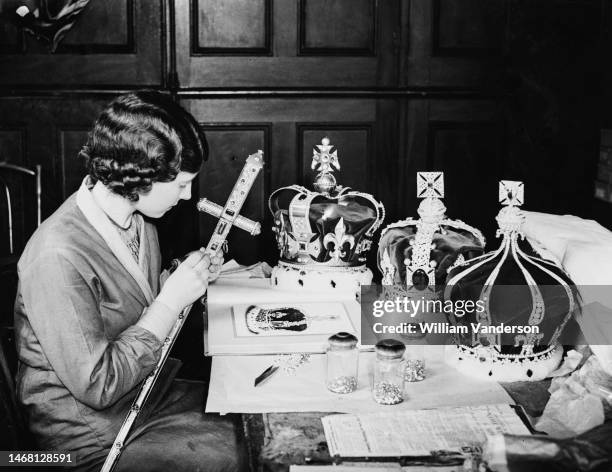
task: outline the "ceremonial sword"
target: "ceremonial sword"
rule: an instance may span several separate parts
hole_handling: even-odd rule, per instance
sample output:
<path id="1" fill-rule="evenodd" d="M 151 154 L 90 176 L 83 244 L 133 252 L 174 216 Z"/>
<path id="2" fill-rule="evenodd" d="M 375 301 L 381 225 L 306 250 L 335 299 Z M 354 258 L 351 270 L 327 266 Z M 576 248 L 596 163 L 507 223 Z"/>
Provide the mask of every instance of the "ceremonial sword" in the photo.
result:
<path id="1" fill-rule="evenodd" d="M 209 213 L 219 218 L 215 230 L 206 247 L 205 253 L 211 257 L 215 256 L 224 243 L 232 226 L 236 226 L 247 231 L 252 235 L 260 234 L 260 224 L 239 215 L 240 211 L 253 184 L 264 164 L 263 153 L 260 149 L 257 153 L 249 155 L 241 172 L 224 207 L 216 204 L 206 199 L 201 199 L 197 205 L 199 211 Z M 168 335 L 163 342 L 160 358 L 155 368 L 145 379 L 118 433 L 106 459 L 100 472 L 111 472 L 115 466 L 122 451 L 125 440 L 138 415 L 149 395 L 167 359 L 169 353 L 192 307 L 190 304 L 179 315 L 177 320 Z"/>

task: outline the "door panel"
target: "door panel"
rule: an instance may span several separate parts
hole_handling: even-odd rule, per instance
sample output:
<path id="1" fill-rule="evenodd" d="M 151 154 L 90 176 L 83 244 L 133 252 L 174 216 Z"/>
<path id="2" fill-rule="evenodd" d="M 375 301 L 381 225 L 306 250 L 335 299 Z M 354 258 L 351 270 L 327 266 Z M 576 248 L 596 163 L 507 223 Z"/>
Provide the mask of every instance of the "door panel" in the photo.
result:
<path id="1" fill-rule="evenodd" d="M 502 73 L 502 47 L 504 38 L 505 0 L 415 0 L 405 4 L 404 17 L 405 56 L 401 84 L 410 87 L 479 87 L 490 88 L 498 83 Z"/>

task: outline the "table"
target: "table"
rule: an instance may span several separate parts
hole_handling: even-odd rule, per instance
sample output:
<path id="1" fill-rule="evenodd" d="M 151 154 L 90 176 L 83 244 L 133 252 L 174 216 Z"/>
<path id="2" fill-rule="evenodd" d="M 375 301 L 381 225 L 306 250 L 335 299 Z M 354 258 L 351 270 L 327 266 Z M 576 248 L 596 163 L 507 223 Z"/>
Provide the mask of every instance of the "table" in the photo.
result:
<path id="1" fill-rule="evenodd" d="M 246 443 L 248 448 L 251 472 L 288 471 L 291 464 L 331 463 L 323 429 L 320 419 L 330 412 L 315 412 L 301 413 L 250 413 L 241 415 Z M 540 382 L 520 382 L 502 385 L 514 401 L 525 409 L 528 415 L 539 416 L 543 410 L 549 396 L 548 392 L 549 380 Z M 214 306 L 224 303 L 227 298 L 235 300 L 235 291 L 230 292 L 234 296 L 229 298 L 224 291 L 215 300 Z M 267 293 L 249 292 L 250 299 L 258 295 L 264 300 L 269 300 Z M 261 282 L 251 281 L 247 284 L 249 289 L 260 289 Z M 208 333 L 208 310 L 205 312 L 205 338 Z M 217 289 L 227 285 L 224 290 L 233 289 L 229 283 L 219 283 Z M 213 297 L 213 293 L 209 292 L 208 303 Z"/>
<path id="2" fill-rule="evenodd" d="M 309 413 L 284 413 L 242 414 L 242 421 L 248 448 L 251 472 L 287 472 L 291 464 L 311 464 L 320 463 L 327 464 L 331 463 L 320 418 L 330 413 L 311 412 Z M 550 384 L 549 380 L 534 382 L 518 382 L 502 384 L 504 388 L 517 404 L 521 405 L 529 416 L 534 417 L 541 414 L 549 398 L 548 388 Z"/>

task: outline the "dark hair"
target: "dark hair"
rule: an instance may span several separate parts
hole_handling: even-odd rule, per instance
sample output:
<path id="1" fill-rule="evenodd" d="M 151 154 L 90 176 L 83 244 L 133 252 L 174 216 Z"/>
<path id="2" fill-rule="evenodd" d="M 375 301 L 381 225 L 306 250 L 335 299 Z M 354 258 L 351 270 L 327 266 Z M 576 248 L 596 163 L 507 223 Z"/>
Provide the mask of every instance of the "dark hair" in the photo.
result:
<path id="1" fill-rule="evenodd" d="M 149 192 L 154 182 L 168 182 L 174 180 L 179 171 L 198 172 L 202 163 L 208 156 L 208 147 L 204 134 L 193 117 L 167 95 L 152 91 L 142 91 L 118 96 L 103 110 L 95 122 L 87 143 L 78 155 L 85 159 L 88 172 L 93 183 L 100 181 L 112 191 L 133 201 L 138 201 L 138 195 Z"/>

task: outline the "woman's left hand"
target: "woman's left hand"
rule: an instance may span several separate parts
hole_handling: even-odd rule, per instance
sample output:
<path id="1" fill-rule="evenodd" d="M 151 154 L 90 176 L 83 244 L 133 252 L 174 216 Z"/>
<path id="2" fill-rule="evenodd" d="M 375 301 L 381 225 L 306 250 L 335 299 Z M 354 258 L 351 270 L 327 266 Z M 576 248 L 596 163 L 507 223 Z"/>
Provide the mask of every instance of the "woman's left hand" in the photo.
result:
<path id="1" fill-rule="evenodd" d="M 214 282 L 219 276 L 224 263 L 223 250 L 219 250 L 216 255 L 210 258 L 210 263 L 206 265 L 205 269 L 202 273 L 202 276 L 209 282 Z M 173 260 L 176 261 L 176 266 L 162 271 L 160 275 L 160 287 L 164 287 L 163 286 L 170 275 L 179 263 L 187 258 L 191 255 L 204 250 L 199 248 L 199 250 L 190 252 L 183 258 Z"/>
<path id="2" fill-rule="evenodd" d="M 215 281 L 219 276 L 224 262 L 223 251 L 219 250 L 216 255 L 211 258 L 210 263 L 209 270 L 208 268 L 209 273 L 209 277 L 208 279 L 209 283 Z"/>

